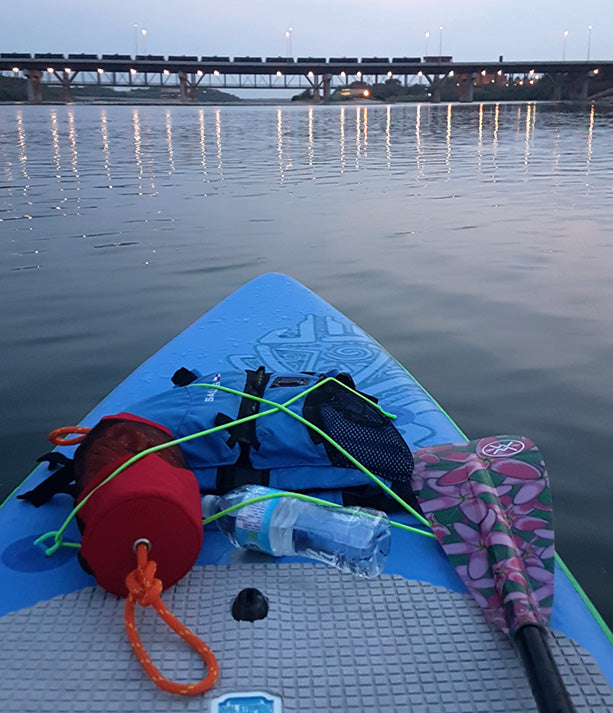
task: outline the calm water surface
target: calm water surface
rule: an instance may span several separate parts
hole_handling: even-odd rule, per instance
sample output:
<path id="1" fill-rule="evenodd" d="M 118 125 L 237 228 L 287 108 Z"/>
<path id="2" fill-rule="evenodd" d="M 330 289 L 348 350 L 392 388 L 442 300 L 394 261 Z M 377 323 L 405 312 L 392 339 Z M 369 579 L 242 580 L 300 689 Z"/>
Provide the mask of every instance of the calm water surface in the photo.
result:
<path id="1" fill-rule="evenodd" d="M 552 478 L 558 549 L 609 622 L 613 623 L 613 523 L 612 519 L 613 317 L 613 113 L 604 109 L 490 104 L 465 106 L 195 107 L 1 106 L 0 113 L 0 331 L 2 342 L 0 491 L 6 495 L 30 470 L 35 457 L 47 449 L 45 434 L 54 426 L 76 422 L 134 367 L 212 305 L 252 277 L 267 271 L 286 272 L 308 285 L 369 331 L 433 393 L 470 437 L 517 431 L 533 438 L 544 452 Z"/>

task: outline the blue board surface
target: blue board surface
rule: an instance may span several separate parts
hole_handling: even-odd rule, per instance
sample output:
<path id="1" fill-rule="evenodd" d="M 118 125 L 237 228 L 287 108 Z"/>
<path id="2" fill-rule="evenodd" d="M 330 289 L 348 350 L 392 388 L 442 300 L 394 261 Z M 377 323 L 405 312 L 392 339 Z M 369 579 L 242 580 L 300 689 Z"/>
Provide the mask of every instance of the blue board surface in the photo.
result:
<path id="1" fill-rule="evenodd" d="M 325 301 L 293 279 L 280 274 L 266 274 L 249 283 L 220 303 L 140 366 L 83 419 L 82 425 L 93 426 L 102 416 L 122 411 L 138 400 L 169 388 L 171 376 L 181 366 L 207 373 L 229 369 L 254 369 L 263 364 L 269 371 L 296 373 L 300 371 L 323 372 L 338 368 L 351 374 L 360 390 L 376 396 L 383 407 L 392 412 L 398 406 L 412 415 L 398 426 L 411 448 L 467 439 L 432 398 L 377 342 Z M 50 559 L 34 541 L 39 535 L 58 528 L 73 506 L 69 496 L 56 496 L 47 506 L 36 509 L 12 496 L 0 511 L 0 615 L 92 585 L 93 579 L 80 568 L 74 550 L 62 549 Z M 593 654 L 609 681 L 613 681 L 613 646 L 563 569 L 556 567 L 556 591 L 552 627 L 573 638 Z M 435 541 L 406 532 L 395 532 L 385 572 L 465 592 L 465 588 Z M 206 531 L 204 545 L 197 564 L 227 564 L 233 549 L 220 534 L 212 529 Z M 40 466 L 17 492 L 32 488 L 49 473 L 45 466 Z M 66 533 L 66 539 L 80 539 L 74 523 Z M 49 413 L 49 429 L 57 425 Z M 60 449 L 70 456 L 73 448 Z"/>

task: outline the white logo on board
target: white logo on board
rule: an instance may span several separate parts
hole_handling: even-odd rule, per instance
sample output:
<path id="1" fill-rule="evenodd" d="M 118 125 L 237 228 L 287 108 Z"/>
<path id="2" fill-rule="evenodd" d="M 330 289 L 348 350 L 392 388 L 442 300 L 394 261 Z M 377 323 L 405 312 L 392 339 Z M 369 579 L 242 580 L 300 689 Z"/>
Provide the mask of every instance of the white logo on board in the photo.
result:
<path id="1" fill-rule="evenodd" d="M 479 450 L 482 455 L 487 457 L 494 458 L 512 457 L 524 451 L 526 447 L 522 440 L 514 439 L 496 439 L 479 446 Z"/>

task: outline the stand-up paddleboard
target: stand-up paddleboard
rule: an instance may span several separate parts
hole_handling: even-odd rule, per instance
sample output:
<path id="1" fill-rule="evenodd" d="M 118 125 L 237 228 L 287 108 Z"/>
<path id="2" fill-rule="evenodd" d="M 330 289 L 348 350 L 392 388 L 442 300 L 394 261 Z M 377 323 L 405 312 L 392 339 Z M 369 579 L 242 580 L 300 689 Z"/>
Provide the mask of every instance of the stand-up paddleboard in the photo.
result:
<path id="1" fill-rule="evenodd" d="M 487 616 L 435 539 L 394 528 L 384 575 L 369 581 L 296 558 L 276 560 L 235 549 L 213 525 L 205 529 L 203 546 L 196 565 L 180 582 L 163 593 L 164 602 L 174 614 L 213 650 L 221 672 L 213 688 L 199 697 L 177 697 L 154 686 L 133 654 L 124 631 L 124 601 L 104 591 L 79 565 L 76 548 L 62 547 L 49 557 L 35 539 L 58 528 L 73 507 L 72 498 L 61 493 L 40 509 L 16 498 L 49 476 L 45 463 L 5 502 L 0 512 L 0 695 L 3 711 L 228 711 L 253 712 L 350 710 L 371 711 L 537 711 L 537 705 L 520 655 L 508 636 Z M 467 439 L 432 398 L 381 346 L 326 302 L 289 277 L 270 273 L 254 280 L 227 298 L 140 366 L 83 420 L 82 425 L 93 426 L 105 415 L 119 413 L 133 403 L 169 388 L 171 377 L 181 366 L 207 373 L 264 368 L 283 373 L 344 371 L 351 374 L 359 390 L 377 397 L 384 409 L 412 414 L 397 426 L 413 451 L 449 443 L 469 443 Z M 555 567 L 555 590 L 549 646 L 576 711 L 613 710 L 613 637 L 559 559 Z M 189 682 L 202 677 L 202 660 L 148 610 L 136 612 L 140 635 L 154 663 L 170 679 Z M 267 615 L 255 621 L 235 620 L 231 609 L 238 593 L 248 587 L 261 591 L 268 602 Z M 81 536 L 73 521 L 64 538 L 78 542 Z M 405 523 L 418 524 L 409 513 L 391 516 Z M 70 457 L 75 448 L 63 447 L 59 450 Z M 57 425 L 49 413 L 50 430 Z"/>

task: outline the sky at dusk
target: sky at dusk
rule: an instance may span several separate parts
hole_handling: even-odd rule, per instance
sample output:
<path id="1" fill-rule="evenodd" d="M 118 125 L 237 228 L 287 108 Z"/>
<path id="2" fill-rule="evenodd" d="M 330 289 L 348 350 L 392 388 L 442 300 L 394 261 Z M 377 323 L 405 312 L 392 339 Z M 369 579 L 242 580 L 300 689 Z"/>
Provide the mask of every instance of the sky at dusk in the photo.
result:
<path id="1" fill-rule="evenodd" d="M 497 60 L 500 54 L 510 60 L 560 60 L 586 60 L 589 49 L 591 59 L 613 59 L 613 0 L 515 0 L 509 3 L 495 3 L 490 0 L 251 0 L 208 2 L 204 0 L 109 0 L 20 0 L 5 5 L 0 26 L 0 52 L 126 53 L 154 54 L 288 56 L 290 51 L 287 34 L 290 30 L 292 56 L 416 56 L 441 53 L 459 60 Z"/>

